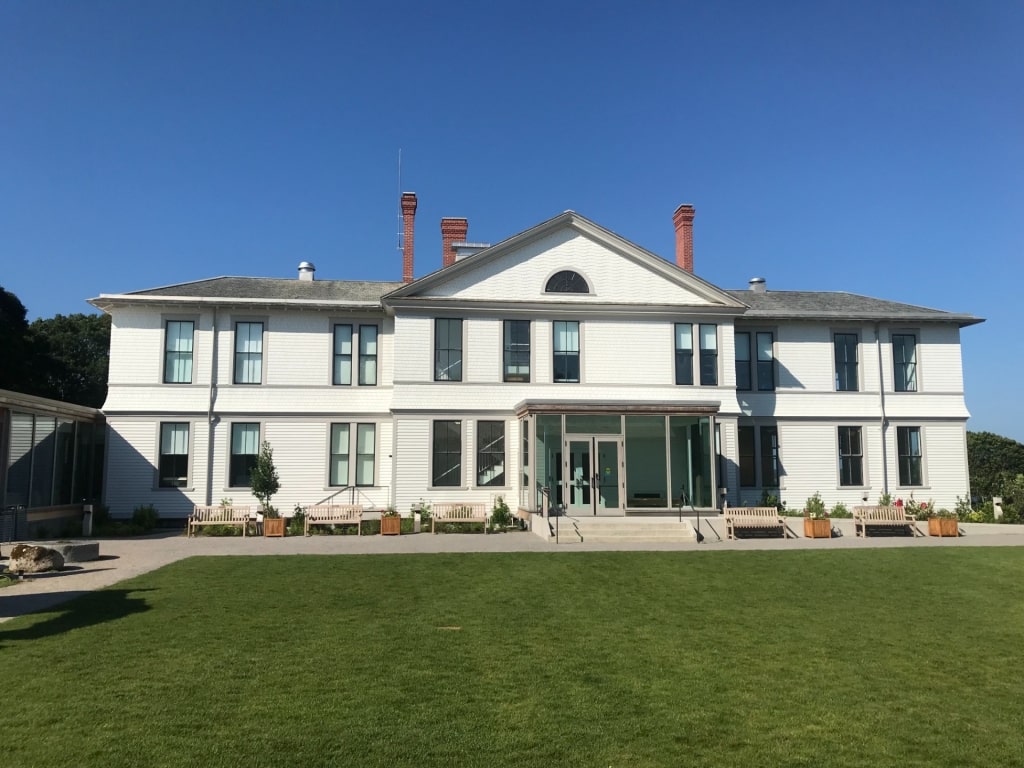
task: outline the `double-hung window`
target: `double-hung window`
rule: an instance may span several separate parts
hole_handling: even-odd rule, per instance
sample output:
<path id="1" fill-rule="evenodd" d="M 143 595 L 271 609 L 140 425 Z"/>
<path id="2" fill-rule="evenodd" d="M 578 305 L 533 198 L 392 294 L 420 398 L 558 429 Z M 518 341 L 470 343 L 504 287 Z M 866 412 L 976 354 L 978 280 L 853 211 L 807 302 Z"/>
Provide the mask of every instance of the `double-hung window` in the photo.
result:
<path id="1" fill-rule="evenodd" d="M 328 483 L 331 487 L 360 486 L 373 486 L 375 482 L 376 424 L 372 423 L 335 423 L 331 425 Z M 355 457 L 353 477 L 352 456 Z"/>
<path id="2" fill-rule="evenodd" d="M 920 427 L 902 427 L 897 427 L 897 447 L 899 467 L 899 481 L 901 486 L 923 486 L 923 463 L 921 433 Z"/>
<path id="3" fill-rule="evenodd" d="M 751 365 L 751 334 L 747 332 L 735 332 L 735 365 L 736 387 L 738 391 L 748 391 L 752 389 Z"/>
<path id="4" fill-rule="evenodd" d="M 505 320 L 503 324 L 503 382 L 530 382 L 530 361 L 531 355 L 530 332 L 530 320 Z"/>
<path id="5" fill-rule="evenodd" d="M 778 427 L 774 426 L 739 426 L 739 453 L 740 485 L 746 488 L 760 487 L 765 488 L 778 488 L 780 473 Z"/>
<path id="6" fill-rule="evenodd" d="M 436 487 L 460 487 L 462 482 L 462 422 L 457 420 L 439 420 L 433 422 L 433 427 L 431 461 L 431 486 Z"/>
<path id="7" fill-rule="evenodd" d="M 477 455 L 476 466 L 478 486 L 505 486 L 505 423 L 501 421 L 478 421 L 477 426 Z"/>
<path id="8" fill-rule="evenodd" d="M 345 386 L 353 384 L 353 347 L 358 344 L 357 382 L 361 386 L 372 386 L 377 384 L 378 338 L 378 325 L 359 325 L 357 338 L 352 324 L 335 324 L 333 330 L 333 361 L 332 384 Z"/>
<path id="9" fill-rule="evenodd" d="M 377 384 L 378 339 L 378 327 L 374 325 L 359 325 L 359 370 L 358 383 L 362 386 L 371 386 Z"/>
<path id="10" fill-rule="evenodd" d="M 553 321 L 553 381 L 560 383 L 580 381 L 580 325 L 578 321 Z"/>
<path id="11" fill-rule="evenodd" d="M 160 449 L 158 467 L 158 487 L 165 488 L 183 488 L 188 486 L 189 452 L 189 439 L 190 425 L 186 422 L 166 422 L 160 424 Z"/>
<path id="12" fill-rule="evenodd" d="M 835 333 L 834 338 L 834 352 L 836 391 L 858 391 L 858 358 L 857 354 L 858 344 L 858 335 L 851 333 Z"/>
<path id="13" fill-rule="evenodd" d="M 690 385 L 694 384 L 693 371 L 693 328 L 691 324 L 678 322 L 675 326 L 675 383 L 679 385 Z"/>
<path id="14" fill-rule="evenodd" d="M 167 321 L 165 331 L 165 344 L 164 383 L 192 383 L 194 331 L 194 321 Z"/>
<path id="15" fill-rule="evenodd" d="M 463 372 L 463 331 L 461 319 L 439 318 L 435 320 L 435 336 L 434 340 L 435 360 L 434 381 L 462 381 Z"/>
<path id="16" fill-rule="evenodd" d="M 235 357 L 234 384 L 262 384 L 263 340 L 264 323 L 260 322 L 237 322 L 235 326 Z"/>
<path id="17" fill-rule="evenodd" d="M 894 376 L 894 387 L 896 392 L 917 392 L 916 361 L 916 336 L 912 334 L 893 334 L 892 341 Z"/>
<path id="18" fill-rule="evenodd" d="M 863 456 L 861 427 L 853 426 L 839 426 L 838 431 L 838 450 L 840 486 L 863 486 Z"/>
<path id="19" fill-rule="evenodd" d="M 755 333 L 756 343 L 756 373 L 758 391 L 773 391 L 775 387 L 775 366 L 773 350 L 774 342 L 773 332 L 759 331 Z"/>
<path id="20" fill-rule="evenodd" d="M 699 328 L 700 342 L 700 384 L 704 386 L 716 386 L 718 381 L 718 374 L 717 370 L 718 364 L 717 324 L 700 324 Z"/>
<path id="21" fill-rule="evenodd" d="M 256 423 L 232 423 L 231 428 L 231 448 L 229 478 L 229 487 L 250 487 L 250 472 L 255 467 L 258 456 L 260 444 L 260 425 Z"/>

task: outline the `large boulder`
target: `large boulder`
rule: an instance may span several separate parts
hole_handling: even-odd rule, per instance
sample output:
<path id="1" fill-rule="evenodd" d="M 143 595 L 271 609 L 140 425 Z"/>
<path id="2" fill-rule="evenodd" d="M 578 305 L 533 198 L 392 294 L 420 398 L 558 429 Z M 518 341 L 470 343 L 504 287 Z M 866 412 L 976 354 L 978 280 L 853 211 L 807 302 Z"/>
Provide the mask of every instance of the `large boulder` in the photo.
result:
<path id="1" fill-rule="evenodd" d="M 7 564 L 8 572 L 33 573 L 54 570 L 61 570 L 64 566 L 64 556 L 59 552 L 50 548 L 36 545 L 22 544 L 16 544 L 10 552 Z"/>

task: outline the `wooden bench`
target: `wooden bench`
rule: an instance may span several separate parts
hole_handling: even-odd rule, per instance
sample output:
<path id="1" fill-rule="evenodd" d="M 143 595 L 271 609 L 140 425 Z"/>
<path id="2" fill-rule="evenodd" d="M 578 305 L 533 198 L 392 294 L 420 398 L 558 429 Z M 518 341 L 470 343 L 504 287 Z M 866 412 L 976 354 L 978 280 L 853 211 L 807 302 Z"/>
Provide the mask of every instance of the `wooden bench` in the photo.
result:
<path id="1" fill-rule="evenodd" d="M 776 507 L 727 507 L 724 512 L 724 520 L 728 539 L 737 539 L 736 533 L 737 529 L 777 530 L 784 538 L 788 537 L 785 521 L 780 515 Z"/>
<path id="2" fill-rule="evenodd" d="M 866 533 L 869 526 L 882 527 L 905 527 L 915 536 L 925 535 L 918 529 L 912 516 L 908 514 L 902 506 L 860 506 L 853 509 L 853 518 L 856 536 L 866 537 Z"/>
<path id="3" fill-rule="evenodd" d="M 327 504 L 323 505 L 312 505 L 304 508 L 305 519 L 304 526 L 304 536 L 310 536 L 310 527 L 316 525 L 355 525 L 360 536 L 363 510 L 360 505 L 340 504 Z"/>
<path id="4" fill-rule="evenodd" d="M 431 532 L 436 534 L 438 523 L 482 523 L 485 535 L 487 531 L 487 524 L 489 517 L 487 505 L 483 503 L 437 503 L 432 506 L 431 517 Z"/>
<path id="5" fill-rule="evenodd" d="M 250 506 L 196 506 L 187 520 L 187 533 L 189 537 L 194 536 L 197 528 L 201 526 L 220 525 L 237 526 L 241 527 L 243 537 L 247 535 L 247 530 L 250 523 L 257 523 L 257 518 Z"/>

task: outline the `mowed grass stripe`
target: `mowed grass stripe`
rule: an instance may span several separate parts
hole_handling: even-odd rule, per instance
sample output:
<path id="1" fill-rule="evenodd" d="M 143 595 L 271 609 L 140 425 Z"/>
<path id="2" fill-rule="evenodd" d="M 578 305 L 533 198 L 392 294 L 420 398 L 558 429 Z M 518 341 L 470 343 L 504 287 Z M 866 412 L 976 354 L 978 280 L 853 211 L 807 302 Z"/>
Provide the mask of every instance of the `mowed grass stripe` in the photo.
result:
<path id="1" fill-rule="evenodd" d="M 7 693 L 3 732 L 7 765 L 314 766 L 318 765 L 643 766 L 707 765 L 920 766 L 1014 765 L 1024 762 L 1019 654 L 1024 626 L 1020 581 L 1024 552 L 1016 548 L 865 550 L 861 551 L 475 554 L 192 558 L 0 628 L 0 669 Z"/>

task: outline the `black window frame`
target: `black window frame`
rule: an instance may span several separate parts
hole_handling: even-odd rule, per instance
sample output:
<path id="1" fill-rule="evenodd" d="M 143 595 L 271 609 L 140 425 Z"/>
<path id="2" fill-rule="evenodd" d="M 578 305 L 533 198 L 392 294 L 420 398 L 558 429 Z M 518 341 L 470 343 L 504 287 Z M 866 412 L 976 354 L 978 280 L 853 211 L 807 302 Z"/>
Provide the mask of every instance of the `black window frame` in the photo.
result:
<path id="1" fill-rule="evenodd" d="M 233 384 L 241 385 L 257 386 L 262 384 L 264 379 L 264 365 L 266 324 L 260 320 L 242 320 L 234 322 L 234 361 Z M 259 335 L 260 347 L 258 352 L 244 352 L 239 350 L 240 335 L 239 330 L 241 326 L 259 326 Z M 241 375 L 245 364 L 254 360 L 259 360 L 259 373 L 258 380 L 252 381 L 241 380 Z M 252 336 L 250 332 L 246 337 L 246 340 L 251 340 Z"/>
<path id="2" fill-rule="evenodd" d="M 674 364 L 675 384 L 679 386 L 694 386 L 694 379 L 693 361 L 694 357 L 694 335 L 692 323 L 675 323 L 673 330 Z M 683 328 L 689 330 L 689 350 L 680 345 L 681 337 L 680 332 Z"/>
<path id="3" fill-rule="evenodd" d="M 228 488 L 244 488 L 251 487 L 250 473 L 256 464 L 260 448 L 262 436 L 261 424 L 257 422 L 232 422 L 230 433 Z M 236 430 L 242 427 L 252 427 L 255 426 L 257 431 L 256 448 L 255 453 L 235 453 L 235 438 Z M 244 476 L 244 482 L 239 481 Z"/>
<path id="4" fill-rule="evenodd" d="M 701 323 L 698 328 L 699 346 L 700 386 L 718 386 L 718 325 Z M 713 329 L 711 336 L 714 340 L 714 347 L 705 347 L 705 329 Z"/>
<path id="5" fill-rule="evenodd" d="M 462 487 L 462 420 L 435 420 L 432 424 L 431 449 L 431 487 Z"/>
<path id="6" fill-rule="evenodd" d="M 503 354 L 502 373 L 503 381 L 509 383 L 529 383 L 531 379 L 531 320 L 511 319 L 503 320 Z M 525 374 L 521 371 L 525 366 Z"/>
<path id="7" fill-rule="evenodd" d="M 358 356 L 356 377 L 359 386 L 376 386 L 379 378 L 379 345 L 380 339 L 379 326 L 375 324 L 359 324 L 358 329 Z M 364 376 L 364 366 L 372 360 L 373 365 L 373 377 Z M 372 330 L 374 353 L 366 352 L 367 339 Z"/>
<path id="8" fill-rule="evenodd" d="M 158 441 L 158 488 L 190 488 L 190 476 L 189 472 L 191 440 L 191 422 L 160 422 Z M 171 428 L 181 428 L 185 428 L 185 453 L 165 453 L 165 430 Z"/>
<path id="9" fill-rule="evenodd" d="M 838 427 L 838 456 L 839 486 L 844 487 L 863 487 L 865 483 L 863 467 L 864 460 L 863 449 L 863 432 L 861 426 L 853 426 L 846 425 Z"/>
<path id="10" fill-rule="evenodd" d="M 332 329 L 332 386 L 351 386 L 353 378 L 353 354 L 356 337 L 354 326 L 350 323 L 335 323 Z M 339 351 L 339 330 L 347 330 L 348 338 L 348 352 Z M 348 372 L 347 381 L 340 374 L 340 365 L 348 362 Z"/>
<path id="11" fill-rule="evenodd" d="M 545 286 L 545 293 L 581 293 L 586 294 L 590 293 L 590 288 L 585 278 L 577 272 L 570 270 L 561 270 L 550 277 Z"/>
<path id="12" fill-rule="evenodd" d="M 752 354 L 751 350 L 752 336 L 751 332 L 745 331 L 738 331 L 734 333 L 736 390 L 741 391 L 752 391 L 753 385 L 751 370 Z M 742 356 L 740 340 L 745 340 L 745 356 Z"/>
<path id="13" fill-rule="evenodd" d="M 172 384 L 192 384 L 194 375 L 195 320 L 177 320 L 171 319 L 165 321 L 164 332 L 164 368 L 163 383 Z M 172 337 L 170 332 L 172 324 L 176 326 L 188 325 L 191 329 L 189 336 L 189 348 L 186 352 L 170 348 Z M 176 368 L 175 362 L 188 360 L 188 378 L 179 380 L 170 375 Z M 181 338 L 180 333 L 172 338 L 176 340 Z"/>
<path id="14" fill-rule="evenodd" d="M 836 391 L 847 391 L 854 392 L 859 391 L 858 369 L 859 345 L 859 334 L 848 332 L 835 332 L 833 336 L 835 383 Z"/>
<path id="15" fill-rule="evenodd" d="M 892 335 L 891 341 L 893 361 L 894 391 L 899 392 L 917 392 L 917 337 L 916 333 L 899 332 Z M 906 339 L 911 339 L 912 359 L 907 361 L 907 350 Z M 897 339 L 901 340 L 899 346 L 899 355 L 897 349 Z"/>
<path id="16" fill-rule="evenodd" d="M 552 383 L 581 383 L 581 322 L 574 320 L 557 320 L 552 322 Z M 575 326 L 575 349 L 560 350 L 558 347 L 559 327 L 564 325 L 567 331 L 569 326 Z"/>
<path id="17" fill-rule="evenodd" d="M 463 318 L 435 318 L 434 327 L 434 381 L 461 382 L 463 378 L 464 352 L 463 346 Z"/>
<path id="18" fill-rule="evenodd" d="M 505 450 L 506 430 L 506 425 L 504 421 L 496 420 L 482 420 L 476 422 L 476 486 L 481 487 L 506 487 L 506 454 Z M 501 471 L 489 480 L 484 479 L 484 474 L 496 467 L 500 467 Z"/>
<path id="19" fill-rule="evenodd" d="M 923 434 L 920 426 L 897 426 L 896 430 L 899 473 L 899 483 L 901 487 L 924 487 L 923 456 Z M 910 436 L 916 434 L 917 454 L 913 453 L 913 446 L 910 441 Z"/>

